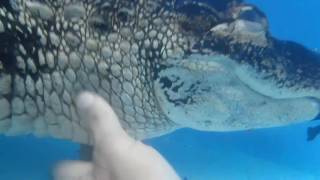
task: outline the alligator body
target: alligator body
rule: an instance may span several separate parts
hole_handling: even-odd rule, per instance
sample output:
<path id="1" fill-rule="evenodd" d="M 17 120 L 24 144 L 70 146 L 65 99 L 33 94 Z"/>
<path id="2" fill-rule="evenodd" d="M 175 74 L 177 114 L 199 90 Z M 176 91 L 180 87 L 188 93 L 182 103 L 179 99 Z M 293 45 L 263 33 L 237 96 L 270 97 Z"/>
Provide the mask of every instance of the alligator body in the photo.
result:
<path id="1" fill-rule="evenodd" d="M 86 131 L 86 123 L 80 120 L 74 107 L 73 99 L 80 91 L 93 91 L 104 97 L 111 105 L 119 117 L 124 128 L 133 136 L 140 138 L 147 138 L 171 132 L 179 128 L 186 127 L 209 131 L 230 131 L 281 126 L 311 120 L 319 115 L 320 84 L 320 56 L 298 44 L 273 38 L 268 30 L 268 21 L 264 14 L 254 6 L 245 4 L 240 0 L 215 0 L 210 4 L 188 1 L 184 2 L 151 0 L 2 0 L 0 6 L 0 132 L 9 135 L 18 135 L 30 133 L 40 136 L 50 136 L 67 139 L 86 144 L 91 144 Z"/>

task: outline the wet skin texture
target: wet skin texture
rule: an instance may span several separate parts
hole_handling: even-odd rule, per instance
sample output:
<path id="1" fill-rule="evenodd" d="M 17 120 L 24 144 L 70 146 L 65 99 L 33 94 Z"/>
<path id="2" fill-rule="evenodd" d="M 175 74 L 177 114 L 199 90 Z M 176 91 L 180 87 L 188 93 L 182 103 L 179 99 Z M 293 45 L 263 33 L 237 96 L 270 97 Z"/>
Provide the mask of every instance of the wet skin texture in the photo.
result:
<path id="1" fill-rule="evenodd" d="M 9 135 L 18 135 L 30 133 L 40 136 L 50 136 L 67 139 L 86 144 L 91 144 L 86 128 L 86 122 L 79 121 L 73 100 L 78 93 L 85 90 L 97 93 L 106 99 L 115 110 L 124 128 L 131 135 L 140 139 L 162 135 L 184 127 L 210 131 L 232 131 L 282 126 L 315 119 L 319 115 L 320 83 L 320 55 L 294 42 L 277 40 L 269 33 L 267 17 L 257 8 L 239 1 L 217 0 L 210 4 L 196 2 L 149 0 L 132 1 L 122 0 L 70 0 L 66 1 L 40 0 L 35 1 L 5 0 L 0 3 L 0 132 Z"/>

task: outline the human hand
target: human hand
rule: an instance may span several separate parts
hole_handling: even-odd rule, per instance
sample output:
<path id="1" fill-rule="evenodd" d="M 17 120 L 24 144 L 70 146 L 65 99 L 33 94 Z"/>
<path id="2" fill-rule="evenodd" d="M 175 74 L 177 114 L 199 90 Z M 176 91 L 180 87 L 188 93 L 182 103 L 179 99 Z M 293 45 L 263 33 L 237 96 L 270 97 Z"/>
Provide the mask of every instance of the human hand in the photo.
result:
<path id="1" fill-rule="evenodd" d="M 82 93 L 77 100 L 77 108 L 80 116 L 88 122 L 88 131 L 93 140 L 93 162 L 77 161 L 70 161 L 62 163 L 56 169 L 54 174 L 56 180 L 180 180 L 180 179 L 174 170 L 162 156 L 154 149 L 130 137 L 124 130 L 121 125 L 117 116 L 114 112 L 109 104 L 102 98 L 96 95 L 89 93 Z"/>

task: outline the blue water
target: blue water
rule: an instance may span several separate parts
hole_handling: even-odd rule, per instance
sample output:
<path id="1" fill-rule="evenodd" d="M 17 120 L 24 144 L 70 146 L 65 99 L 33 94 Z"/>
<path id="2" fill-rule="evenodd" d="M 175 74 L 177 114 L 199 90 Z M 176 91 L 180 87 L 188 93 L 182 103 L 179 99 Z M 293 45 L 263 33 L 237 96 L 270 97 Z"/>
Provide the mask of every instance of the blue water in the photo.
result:
<path id="1" fill-rule="evenodd" d="M 145 141 L 160 151 L 172 164 L 182 177 L 186 177 L 190 180 L 210 180 L 214 179 L 235 180 L 249 179 L 254 180 L 267 180 L 271 179 L 280 180 L 284 179 L 297 180 L 313 180 L 320 179 L 320 143 L 320 138 L 312 142 L 306 142 L 306 129 L 311 123 L 304 124 L 287 127 L 261 130 L 229 133 L 215 133 L 199 132 L 188 129 L 180 130 L 172 134 L 151 140 Z M 62 140 L 46 139 L 38 139 L 31 136 L 17 137 L 6 137 L 0 136 L 0 180 L 45 180 L 50 178 L 50 172 L 54 164 L 61 160 L 78 159 L 79 145 Z M 277 37 L 283 39 L 293 40 L 303 44 L 312 49 L 320 48 L 320 31 L 319 14 L 320 0 L 309 0 L 305 1 L 299 0 L 248 0 L 261 8 L 268 15 L 272 34 Z"/>
<path id="2" fill-rule="evenodd" d="M 288 40 L 292 40 L 314 49 L 320 49 L 320 24 L 319 20 L 320 14 L 320 0 L 245 0 L 258 6 L 267 16 L 269 20 L 272 34 L 278 38 Z"/>

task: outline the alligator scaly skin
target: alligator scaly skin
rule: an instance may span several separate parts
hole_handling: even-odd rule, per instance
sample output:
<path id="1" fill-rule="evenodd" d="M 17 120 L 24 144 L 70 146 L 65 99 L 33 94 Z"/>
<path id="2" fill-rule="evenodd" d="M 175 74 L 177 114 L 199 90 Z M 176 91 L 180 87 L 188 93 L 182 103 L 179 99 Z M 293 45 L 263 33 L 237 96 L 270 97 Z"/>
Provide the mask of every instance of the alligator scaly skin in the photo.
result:
<path id="1" fill-rule="evenodd" d="M 1 88 L 0 95 L 0 132 L 10 135 L 17 135 L 31 133 L 41 136 L 49 135 L 55 137 L 69 139 L 83 143 L 89 143 L 89 138 L 85 129 L 85 125 L 77 116 L 73 101 L 75 96 L 82 91 L 91 91 L 102 95 L 113 107 L 122 121 L 122 125 L 133 135 L 139 138 L 143 138 L 161 134 L 174 130 L 177 126 L 165 116 L 158 107 L 157 101 L 154 96 L 152 80 L 156 70 L 158 62 L 173 51 L 181 50 L 183 40 L 175 28 L 173 15 L 169 12 L 158 7 L 163 3 L 154 1 L 124 1 L 96 2 L 92 0 L 73 1 L 64 1 L 46 0 L 44 1 L 15 1 L 16 9 L 5 6 L 0 9 L 0 25 L 1 35 L 7 40 L 6 49 L 1 49 L 0 84 Z M 171 52 L 166 52 L 169 47 Z"/>

